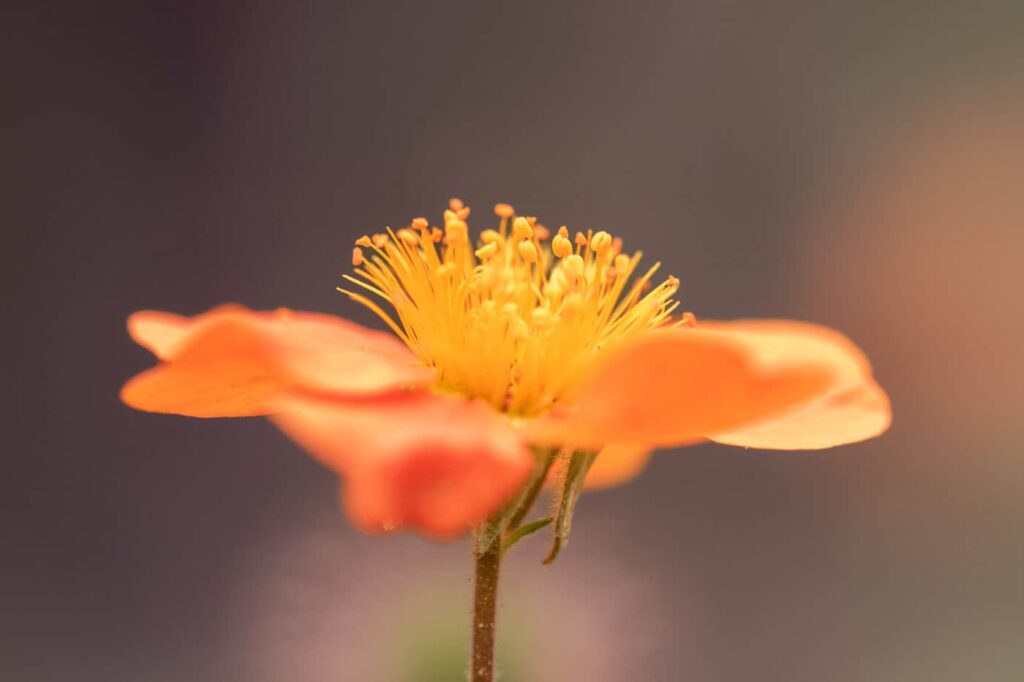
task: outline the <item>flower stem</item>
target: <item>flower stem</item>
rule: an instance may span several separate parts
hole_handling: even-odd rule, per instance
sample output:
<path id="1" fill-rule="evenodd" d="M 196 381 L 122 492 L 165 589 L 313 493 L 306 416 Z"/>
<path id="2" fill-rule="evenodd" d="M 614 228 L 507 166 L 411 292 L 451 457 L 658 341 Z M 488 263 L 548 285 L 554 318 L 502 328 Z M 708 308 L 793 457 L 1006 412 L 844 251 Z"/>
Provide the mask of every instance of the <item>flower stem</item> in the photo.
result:
<path id="1" fill-rule="evenodd" d="M 471 682 L 492 682 L 494 678 L 494 660 L 497 593 L 502 544 L 500 540 L 492 542 L 484 552 L 476 556 L 475 569 L 473 630 L 472 637 Z"/>
<path id="2" fill-rule="evenodd" d="M 547 479 L 548 474 L 558 455 L 558 450 L 551 450 L 544 455 L 532 480 L 518 503 L 518 507 L 509 521 L 505 530 L 506 534 L 516 530 L 530 510 Z"/>

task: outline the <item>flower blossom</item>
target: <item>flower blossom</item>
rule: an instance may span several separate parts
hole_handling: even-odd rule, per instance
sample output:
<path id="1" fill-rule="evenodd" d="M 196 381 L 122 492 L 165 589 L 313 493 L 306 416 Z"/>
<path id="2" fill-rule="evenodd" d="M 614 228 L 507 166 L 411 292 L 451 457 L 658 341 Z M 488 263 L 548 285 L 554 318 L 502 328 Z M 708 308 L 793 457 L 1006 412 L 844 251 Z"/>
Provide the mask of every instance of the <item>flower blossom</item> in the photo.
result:
<path id="1" fill-rule="evenodd" d="M 377 314 L 393 333 L 378 332 L 330 315 L 284 310 L 257 312 L 230 304 L 191 318 L 152 310 L 132 314 L 127 325 L 132 338 L 155 354 L 161 363 L 129 380 L 122 390 L 122 401 L 140 410 L 200 417 L 266 416 L 343 480 L 345 506 L 354 524 L 366 531 L 412 528 L 436 538 L 451 538 L 491 517 L 536 474 L 541 452 L 599 452 L 586 475 L 587 487 L 616 485 L 640 473 L 653 449 L 710 441 L 760 449 L 821 449 L 878 436 L 890 425 L 890 406 L 863 353 L 842 334 L 813 324 L 781 320 L 712 322 L 677 313 L 679 280 L 671 276 L 655 284 L 659 264 L 640 270 L 641 253 L 624 253 L 621 240 L 604 231 L 552 231 L 506 204 L 496 205 L 497 225 L 471 240 L 467 224 L 469 208 L 453 198 L 440 229 L 419 217 L 406 227 L 357 239 L 344 293 Z"/>

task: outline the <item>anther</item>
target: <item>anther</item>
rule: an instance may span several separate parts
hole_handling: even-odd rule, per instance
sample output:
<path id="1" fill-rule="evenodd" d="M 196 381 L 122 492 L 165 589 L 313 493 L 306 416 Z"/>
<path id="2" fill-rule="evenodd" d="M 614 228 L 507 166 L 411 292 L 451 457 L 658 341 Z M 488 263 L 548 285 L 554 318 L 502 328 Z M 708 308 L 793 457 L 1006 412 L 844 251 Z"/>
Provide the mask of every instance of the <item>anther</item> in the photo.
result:
<path id="1" fill-rule="evenodd" d="M 519 254 L 526 263 L 535 263 L 538 259 L 538 253 L 535 245 L 530 241 L 524 240 L 519 243 L 517 247 Z"/>
<path id="2" fill-rule="evenodd" d="M 430 225 L 427 219 L 423 217 L 416 217 L 411 222 L 411 227 L 414 229 L 425 230 Z"/>
<path id="3" fill-rule="evenodd" d="M 585 264 L 582 257 L 577 254 L 571 254 L 562 260 L 561 267 L 567 276 L 574 280 L 582 276 L 584 272 Z"/>
<path id="4" fill-rule="evenodd" d="M 482 260 L 488 260 L 497 254 L 498 250 L 498 246 L 496 242 L 491 242 L 476 250 L 475 255 Z"/>
<path id="5" fill-rule="evenodd" d="M 449 242 L 464 242 L 468 237 L 468 228 L 465 222 L 455 219 L 455 220 L 446 221 L 444 232 Z"/>
<path id="6" fill-rule="evenodd" d="M 514 208 L 510 204 L 504 203 L 497 203 L 494 208 L 495 215 L 501 218 L 508 218 L 514 216 Z"/>
<path id="7" fill-rule="evenodd" d="M 449 209 L 456 212 L 464 208 L 464 204 L 459 198 L 453 197 L 449 200 Z"/>
<path id="8" fill-rule="evenodd" d="M 365 235 L 357 239 L 355 243 L 357 246 L 369 248 L 374 244 L 369 237 Z"/>
<path id="9" fill-rule="evenodd" d="M 560 258 L 564 258 L 568 256 L 572 253 L 572 245 L 566 236 L 562 235 L 561 232 L 555 236 L 552 242 L 552 251 L 554 255 Z"/>
<path id="10" fill-rule="evenodd" d="M 371 238 L 373 245 L 378 248 L 383 248 L 387 244 L 389 240 L 389 235 L 381 233 L 376 233 Z"/>
<path id="11" fill-rule="evenodd" d="M 480 235 L 480 239 L 484 244 L 499 243 L 502 239 L 501 234 L 495 230 L 491 229 L 481 231 Z"/>
<path id="12" fill-rule="evenodd" d="M 412 230 L 408 228 L 402 228 L 397 232 L 397 236 L 409 247 L 414 248 L 419 245 L 419 239 L 416 233 Z"/>
<path id="13" fill-rule="evenodd" d="M 599 256 L 604 256 L 610 249 L 612 245 L 612 237 L 607 231 L 600 231 L 593 235 L 590 241 L 590 245 L 593 251 Z"/>
<path id="14" fill-rule="evenodd" d="M 586 247 L 588 243 L 587 236 L 583 233 L 577 230 L 574 240 L 576 244 L 581 247 Z"/>
<path id="15" fill-rule="evenodd" d="M 533 229 L 529 221 L 523 217 L 517 217 L 513 222 L 512 232 L 513 236 L 517 240 L 530 239 L 533 235 Z"/>
<path id="16" fill-rule="evenodd" d="M 362 249 L 357 246 L 353 248 L 351 261 L 353 266 L 357 267 L 361 266 L 364 260 L 364 255 Z"/>

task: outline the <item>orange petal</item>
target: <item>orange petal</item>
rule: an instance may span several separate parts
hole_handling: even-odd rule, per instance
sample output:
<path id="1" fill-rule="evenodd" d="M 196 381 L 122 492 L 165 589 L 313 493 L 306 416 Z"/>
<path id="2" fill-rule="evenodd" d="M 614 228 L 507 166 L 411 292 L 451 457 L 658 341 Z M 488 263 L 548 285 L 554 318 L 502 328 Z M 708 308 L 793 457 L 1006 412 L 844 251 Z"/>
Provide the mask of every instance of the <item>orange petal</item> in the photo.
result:
<path id="1" fill-rule="evenodd" d="M 176 352 L 177 346 L 180 341 L 195 324 L 194 319 L 171 313 L 147 310 L 134 313 L 129 317 L 127 326 L 130 335 L 135 342 L 149 350 L 162 360 L 170 359 Z"/>
<path id="2" fill-rule="evenodd" d="M 345 505 L 354 523 L 363 530 L 377 532 L 409 527 L 441 540 L 454 537 L 483 520 L 517 492 L 535 465 L 535 458 L 505 420 L 485 403 L 448 395 L 417 391 L 355 402 L 334 402 L 310 396 L 288 395 L 276 401 L 273 422 L 319 460 L 345 478 Z"/>
<path id="3" fill-rule="evenodd" d="M 680 445 L 703 439 L 709 434 L 730 431 L 780 413 L 786 409 L 817 398 L 870 370 L 862 354 L 842 335 L 819 326 L 787 321 L 703 323 L 697 327 L 658 330 L 615 350 L 599 361 L 578 391 L 575 403 L 525 425 L 526 433 L 534 440 L 589 445 L 619 442 L 643 442 L 656 446 Z"/>
<path id="4" fill-rule="evenodd" d="M 597 489 L 616 486 L 628 482 L 640 474 L 646 466 L 651 457 L 652 451 L 651 447 L 643 444 L 629 443 L 607 444 L 599 453 L 587 475 L 584 485 L 589 489 Z"/>
<path id="5" fill-rule="evenodd" d="M 848 338 L 833 330 L 809 324 L 784 321 L 763 320 L 726 323 L 706 323 L 709 328 L 722 330 L 757 344 L 764 362 L 774 365 L 812 360 L 831 363 L 835 370 L 835 379 L 827 390 L 811 399 L 751 424 L 709 436 L 711 440 L 727 444 L 764 449 L 821 449 L 859 441 L 878 436 L 887 429 L 891 421 L 891 410 L 888 397 L 872 377 L 870 363 L 861 351 Z"/>
<path id="6" fill-rule="evenodd" d="M 282 310 L 274 312 L 252 312 L 237 306 L 225 306 L 193 318 L 149 311 L 135 314 L 129 320 L 129 330 L 134 338 L 167 362 L 132 378 L 122 389 L 122 399 L 129 405 L 141 410 L 208 417 L 261 415 L 269 412 L 268 400 L 286 388 L 341 395 L 367 395 L 430 383 L 434 373 L 418 364 L 411 352 L 392 336 L 366 329 L 332 316 Z"/>
<path id="7" fill-rule="evenodd" d="M 800 450 L 822 449 L 869 439 L 885 432 L 891 423 L 891 409 L 887 395 L 873 379 L 866 378 L 837 388 L 814 400 L 793 407 L 780 414 L 747 426 L 710 436 L 711 440 L 724 444 L 763 449 Z"/>

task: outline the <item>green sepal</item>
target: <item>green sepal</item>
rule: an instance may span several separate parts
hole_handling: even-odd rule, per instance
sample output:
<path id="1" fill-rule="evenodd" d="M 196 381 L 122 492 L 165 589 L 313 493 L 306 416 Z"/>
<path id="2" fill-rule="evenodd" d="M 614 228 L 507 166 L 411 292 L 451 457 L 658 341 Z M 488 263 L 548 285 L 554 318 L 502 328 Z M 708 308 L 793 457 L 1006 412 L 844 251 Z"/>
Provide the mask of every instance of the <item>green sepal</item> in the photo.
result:
<path id="1" fill-rule="evenodd" d="M 553 527 L 554 531 L 551 549 L 542 563 L 549 564 L 555 560 L 564 546 L 567 545 L 573 516 L 576 504 L 582 491 L 585 478 L 597 456 L 597 452 L 577 451 L 572 453 L 566 467 L 559 498 Z"/>
<path id="2" fill-rule="evenodd" d="M 503 542 L 503 549 L 507 549 L 523 538 L 545 527 L 553 522 L 554 518 L 550 516 L 532 522 L 512 530 L 505 538 Z"/>
<path id="3" fill-rule="evenodd" d="M 473 548 L 475 556 L 481 556 L 508 530 L 512 533 L 532 505 L 545 481 L 557 454 L 557 450 L 535 449 L 537 464 L 519 495 L 501 508 L 487 520 L 475 529 Z M 505 547 L 511 546 L 506 542 Z"/>

